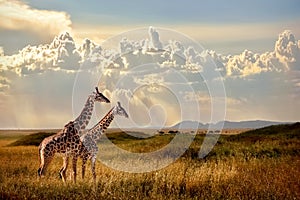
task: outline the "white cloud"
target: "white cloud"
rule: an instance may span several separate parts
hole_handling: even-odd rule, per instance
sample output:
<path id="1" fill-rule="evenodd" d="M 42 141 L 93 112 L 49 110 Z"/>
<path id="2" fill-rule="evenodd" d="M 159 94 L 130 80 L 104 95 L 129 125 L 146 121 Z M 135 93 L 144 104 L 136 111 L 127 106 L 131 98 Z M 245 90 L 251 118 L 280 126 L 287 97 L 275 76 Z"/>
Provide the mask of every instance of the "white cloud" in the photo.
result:
<path id="1" fill-rule="evenodd" d="M 55 37 L 52 43 L 43 45 L 35 46 L 27 46 L 21 50 L 16 54 L 9 56 L 4 55 L 0 56 L 0 65 L 2 69 L 7 70 L 14 72 L 20 76 L 25 75 L 38 73 L 42 73 L 47 70 L 65 70 L 69 72 L 79 69 L 79 62 L 81 58 L 76 49 L 75 43 L 71 36 L 67 32 L 57 37 Z"/>
<path id="2" fill-rule="evenodd" d="M 149 28 L 150 44 L 150 49 L 161 50 L 162 48 L 163 47 L 161 42 L 159 36 L 158 32 L 152 27 Z"/>
<path id="3" fill-rule="evenodd" d="M 267 52 L 260 54 L 254 53 L 251 51 L 246 50 L 239 55 L 228 56 L 224 56 L 217 54 L 213 51 L 208 51 L 208 54 L 212 56 L 218 67 L 221 71 L 225 71 L 225 74 L 229 77 L 246 77 L 252 75 L 259 74 L 265 72 L 285 72 L 291 70 L 299 69 L 300 63 L 300 40 L 297 41 L 291 31 L 285 30 L 280 34 L 278 39 L 275 44 L 274 52 Z"/>
<path id="4" fill-rule="evenodd" d="M 70 17 L 67 13 L 63 12 L 45 10 L 41 10 L 35 9 L 31 7 L 25 3 L 21 1 L 14 0 L 10 1 L 4 0 L 0 0 L 0 17 L 1 19 L 0 24 L 0 28 L 11 30 L 25 30 L 36 33 L 44 37 L 47 35 L 52 37 L 58 34 L 63 31 L 71 31 L 71 22 Z"/>
<path id="5" fill-rule="evenodd" d="M 299 71 L 300 67 L 299 65 L 300 59 L 300 40 L 297 41 L 291 31 L 287 30 L 286 30 L 280 34 L 278 39 L 275 44 L 275 52 L 276 56 L 282 63 L 286 63 L 287 67 L 293 69 L 293 67 L 296 67 Z"/>
<path id="6" fill-rule="evenodd" d="M 86 38 L 83 42 L 83 44 L 78 48 L 78 52 L 79 52 L 81 57 L 84 61 L 92 57 L 93 53 L 93 52 L 97 47 L 97 45 L 93 42 L 90 40 Z M 102 49 L 100 46 L 98 50 L 100 53 Z"/>
<path id="7" fill-rule="evenodd" d="M 130 72 L 132 68 L 149 63 L 153 63 L 165 69 L 176 69 L 186 74 L 195 81 L 191 74 L 201 72 L 210 66 L 206 63 L 209 56 L 215 63 L 219 72 L 227 78 L 236 77 L 244 77 L 269 72 L 281 73 L 291 70 L 295 70 L 299 68 L 300 52 L 299 47 L 300 41 L 297 41 L 294 36 L 290 31 L 285 31 L 279 35 L 279 39 L 275 42 L 275 48 L 273 52 L 267 52 L 259 54 L 246 50 L 238 55 L 231 55 L 225 56 L 212 51 L 207 51 L 198 52 L 192 47 L 186 47 L 177 41 L 171 40 L 163 47 L 159 37 L 158 33 L 153 27 L 149 27 L 149 39 L 145 39 L 136 41 L 131 41 L 125 38 L 122 39 L 119 44 L 119 50 L 105 49 L 88 39 L 84 40 L 83 45 L 76 45 L 72 37 L 67 32 L 58 36 L 49 44 L 34 46 L 28 46 L 19 51 L 19 53 L 8 56 L 0 49 L 0 65 L 2 69 L 12 71 L 20 76 L 35 73 L 42 73 L 48 70 L 75 72 L 80 66 L 84 69 L 93 68 L 94 72 L 103 74 L 103 78 L 107 80 L 107 86 L 111 85 L 123 75 Z M 158 68 L 155 73 L 161 72 Z M 162 47 L 165 51 L 160 51 Z"/>
<path id="8" fill-rule="evenodd" d="M 251 100 L 257 103 L 265 100 L 263 98 L 274 102 L 269 104 L 275 107 L 279 105 L 279 100 L 270 96 L 289 95 L 289 87 L 292 87 L 294 92 L 299 91 L 299 47 L 300 43 L 289 30 L 281 33 L 273 51 L 260 54 L 246 50 L 238 55 L 222 55 L 215 52 L 206 50 L 200 51 L 174 40 L 161 42 L 158 33 L 154 28 L 150 28 L 148 37 L 140 40 L 131 40 L 124 38 L 119 41 L 119 46 L 115 49 L 105 48 L 86 38 L 81 45 L 76 44 L 70 34 L 65 33 L 55 37 L 52 43 L 35 46 L 28 46 L 22 49 L 18 53 L 8 56 L 0 47 L 0 92 L 6 92 L 18 84 L 24 86 L 24 93 L 40 87 L 45 89 L 46 81 L 50 83 L 55 75 L 56 89 L 68 81 L 68 90 L 71 90 L 75 74 L 79 69 L 92 76 L 98 76 L 88 80 L 99 80 L 99 88 L 114 101 L 130 102 L 131 107 L 150 112 L 152 106 L 160 105 L 165 108 L 164 112 L 156 107 L 153 111 L 160 113 L 165 113 L 167 124 L 171 125 L 174 120 L 180 120 L 180 116 L 177 116 L 174 110 L 176 103 L 172 101 L 177 98 L 169 91 L 187 91 L 191 85 L 196 93 L 188 92 L 182 93 L 182 97 L 186 102 L 188 106 L 196 102 L 207 112 L 211 103 L 211 97 L 207 95 L 206 81 L 201 75 L 206 73 L 212 67 L 208 61 L 211 57 L 221 74 L 228 92 L 227 102 L 228 110 L 234 111 L 236 116 L 255 108 L 256 104 L 248 105 Z M 133 116 L 138 123 L 147 124 L 149 120 L 141 120 L 143 116 L 142 112 L 136 111 Z M 134 93 L 136 88 L 143 92 Z M 193 107 L 186 110 L 193 113 Z M 66 80 L 57 80 L 66 76 Z M 36 109 L 32 105 L 32 110 Z"/>

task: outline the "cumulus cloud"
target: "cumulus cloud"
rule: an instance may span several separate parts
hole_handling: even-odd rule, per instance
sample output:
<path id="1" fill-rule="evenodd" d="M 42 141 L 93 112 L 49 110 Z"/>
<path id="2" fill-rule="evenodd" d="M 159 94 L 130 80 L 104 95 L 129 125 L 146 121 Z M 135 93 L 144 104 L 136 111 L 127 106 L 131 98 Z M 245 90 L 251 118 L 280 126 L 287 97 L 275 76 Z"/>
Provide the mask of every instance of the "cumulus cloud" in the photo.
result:
<path id="1" fill-rule="evenodd" d="M 78 52 L 80 52 L 80 55 L 83 60 L 86 60 L 93 56 L 93 52 L 97 47 L 97 45 L 90 40 L 86 38 L 83 42 L 83 44 L 78 48 Z M 101 49 L 100 45 L 98 51 L 101 52 L 102 48 Z"/>
<path id="2" fill-rule="evenodd" d="M 149 28 L 150 42 L 150 48 L 153 49 L 158 50 L 162 49 L 162 44 L 160 40 L 158 32 L 152 27 Z"/>
<path id="3" fill-rule="evenodd" d="M 75 43 L 72 37 L 66 32 L 57 37 L 55 37 L 52 43 L 43 45 L 36 46 L 32 46 L 28 45 L 17 53 L 10 56 L 4 55 L 2 54 L 0 57 L 0 65 L 2 69 L 10 71 L 15 73 L 20 76 L 25 75 L 38 73 L 42 73 L 48 70 L 64 70 L 70 72 L 79 68 L 79 61 L 82 59 L 76 49 Z"/>
<path id="4" fill-rule="evenodd" d="M 149 27 L 149 38 L 138 41 L 133 41 L 123 38 L 119 43 L 119 49 L 105 49 L 88 39 L 84 40 L 81 45 L 76 45 L 72 37 L 67 32 L 58 36 L 49 44 L 34 46 L 28 46 L 19 51 L 19 53 L 10 56 L 4 55 L 3 49 L 0 49 L 0 64 L 2 69 L 13 71 L 19 75 L 24 75 L 32 73 L 41 73 L 47 70 L 64 70 L 69 71 L 76 70 L 80 67 L 84 68 L 95 68 L 96 72 L 102 72 L 105 76 L 117 78 L 137 66 L 147 63 L 156 63 L 162 68 L 166 69 L 170 68 L 190 73 L 196 73 L 203 72 L 207 66 L 208 57 L 212 59 L 217 66 L 217 70 L 224 76 L 228 78 L 233 77 L 245 77 L 266 72 L 285 72 L 299 69 L 300 51 L 300 41 L 295 39 L 294 35 L 289 31 L 282 32 L 275 44 L 274 51 L 260 54 L 247 50 L 238 55 L 221 55 L 213 51 L 205 50 L 201 52 L 197 51 L 192 47 L 186 47 L 178 41 L 170 40 L 163 46 L 158 33 L 153 27 Z"/>
<path id="5" fill-rule="evenodd" d="M 207 109 L 211 103 L 211 98 L 207 93 L 207 82 L 216 80 L 206 80 L 201 74 L 209 74 L 209 70 L 216 70 L 222 75 L 221 79 L 225 81 L 225 86 L 229 88 L 227 102 L 229 110 L 249 103 L 243 99 L 252 99 L 251 95 L 258 96 L 253 102 L 259 102 L 258 97 L 265 95 L 265 91 L 273 91 L 273 86 L 286 93 L 290 92 L 285 89 L 291 86 L 298 92 L 300 87 L 299 74 L 300 58 L 299 54 L 300 42 L 296 40 L 291 31 L 285 31 L 280 34 L 275 44 L 274 50 L 260 54 L 247 50 L 237 55 L 222 55 L 210 50 L 199 50 L 175 40 L 161 41 L 158 31 L 150 27 L 148 33 L 148 37 L 141 40 L 130 40 L 126 38 L 121 39 L 116 49 L 108 49 L 86 38 L 81 44 L 76 44 L 71 35 L 66 32 L 55 37 L 51 43 L 35 46 L 28 46 L 22 49 L 18 53 L 11 55 L 5 55 L 5 51 L 0 47 L 0 92 L 4 92 L 11 88 L 12 83 L 16 81 L 21 84 L 23 80 L 30 81 L 33 76 L 32 82 L 41 82 L 49 79 L 61 72 L 71 80 L 69 75 L 75 76 L 75 72 L 81 71 L 92 76 L 97 76 L 90 79 L 83 79 L 88 81 L 99 80 L 99 89 L 114 101 L 130 102 L 132 107 L 148 110 L 159 103 L 165 107 L 165 113 L 172 113 L 176 102 L 171 102 L 177 98 L 167 91 L 175 90 L 183 92 L 180 96 L 188 105 L 197 102 Z M 136 120 L 142 118 L 141 112 L 136 112 L 134 116 Z M 171 124 L 174 117 L 169 119 L 166 115 L 167 124 Z M 242 109 L 235 109 L 236 115 L 240 114 Z M 209 60 L 215 61 L 216 69 L 212 65 Z M 186 110 L 192 113 L 194 109 L 190 108 Z M 188 92 L 191 86 L 195 91 Z M 175 118 L 179 121 L 179 117 L 174 113 Z M 138 93 L 134 93 L 135 89 L 140 89 Z M 36 83 L 26 84 L 31 87 Z M 244 93 L 245 87 L 248 92 Z M 146 121 L 140 124 L 147 124 Z"/>
<path id="6" fill-rule="evenodd" d="M 58 34 L 63 31 L 70 31 L 71 22 L 70 17 L 67 13 L 63 12 L 45 10 L 41 10 L 35 9 L 23 2 L 15 0 L 11 1 L 4 0 L 0 0 L 0 19 L 1 17 L 0 26 L 1 28 L 11 30 L 23 30 L 32 31 L 42 36 L 48 35 L 49 36 L 53 36 Z"/>
<path id="7" fill-rule="evenodd" d="M 300 58 L 300 40 L 297 41 L 291 31 L 287 30 L 280 34 L 278 39 L 275 44 L 275 51 L 276 56 L 282 63 L 286 63 L 286 66 L 291 69 L 295 69 L 299 70 L 300 68 L 299 64 Z"/>
<path id="8" fill-rule="evenodd" d="M 278 39 L 275 43 L 274 51 L 260 54 L 247 50 L 238 55 L 233 55 L 223 56 L 213 51 L 207 51 L 209 55 L 213 58 L 219 70 L 224 72 L 229 77 L 244 77 L 265 72 L 286 72 L 290 70 L 294 70 L 299 69 L 300 63 L 300 40 L 297 41 L 291 31 L 285 30 L 280 34 Z"/>

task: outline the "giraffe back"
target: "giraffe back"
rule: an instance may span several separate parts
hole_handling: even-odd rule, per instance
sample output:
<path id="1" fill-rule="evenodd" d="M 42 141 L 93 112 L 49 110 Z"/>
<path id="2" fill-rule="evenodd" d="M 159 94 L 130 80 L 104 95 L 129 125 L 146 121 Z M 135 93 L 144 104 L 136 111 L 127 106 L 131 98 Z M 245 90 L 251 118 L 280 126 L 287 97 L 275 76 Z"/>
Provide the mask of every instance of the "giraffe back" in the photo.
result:
<path id="1" fill-rule="evenodd" d="M 75 127 L 75 123 L 72 121 L 65 125 L 65 127 L 56 134 L 48 137 L 43 140 L 40 145 L 40 150 L 42 150 L 45 156 L 51 156 L 55 154 L 55 153 L 68 154 L 75 154 L 79 152 L 80 146 L 81 145 L 80 138 L 78 131 Z"/>

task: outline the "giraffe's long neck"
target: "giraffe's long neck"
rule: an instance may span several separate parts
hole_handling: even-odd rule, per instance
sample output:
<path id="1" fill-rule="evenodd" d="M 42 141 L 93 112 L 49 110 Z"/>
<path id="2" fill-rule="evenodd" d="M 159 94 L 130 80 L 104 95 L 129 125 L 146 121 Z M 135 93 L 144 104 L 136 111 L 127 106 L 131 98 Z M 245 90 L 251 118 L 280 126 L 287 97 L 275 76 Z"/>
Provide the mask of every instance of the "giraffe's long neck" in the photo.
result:
<path id="1" fill-rule="evenodd" d="M 112 108 L 106 115 L 106 116 L 102 118 L 100 122 L 99 122 L 92 128 L 87 132 L 91 135 L 94 140 L 99 140 L 101 135 L 104 133 L 109 126 L 113 120 L 115 115 L 114 114 L 114 108 Z"/>
<path id="2" fill-rule="evenodd" d="M 94 106 L 94 99 L 92 95 L 90 95 L 87 100 L 83 109 L 79 116 L 74 120 L 75 124 L 75 128 L 78 130 L 79 134 L 85 129 L 89 122 L 91 118 Z"/>

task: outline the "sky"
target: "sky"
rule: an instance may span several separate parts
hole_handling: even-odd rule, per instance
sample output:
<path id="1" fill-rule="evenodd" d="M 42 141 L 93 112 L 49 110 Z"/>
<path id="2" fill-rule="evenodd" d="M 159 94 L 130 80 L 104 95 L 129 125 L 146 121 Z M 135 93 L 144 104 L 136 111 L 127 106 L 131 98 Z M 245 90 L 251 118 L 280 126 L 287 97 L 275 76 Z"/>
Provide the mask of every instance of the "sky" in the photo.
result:
<path id="1" fill-rule="evenodd" d="M 58 128 L 76 117 L 80 112 L 88 95 L 92 92 L 96 85 L 113 101 L 107 105 L 97 103 L 91 125 L 99 120 L 117 101 L 121 101 L 129 113 L 130 119 L 117 118 L 112 126 L 132 126 L 136 127 L 157 126 L 171 126 L 182 120 L 192 120 L 204 122 L 216 122 L 223 119 L 234 121 L 249 120 L 300 121 L 300 40 L 300 4 L 298 0 L 276 1 L 267 0 L 241 1 L 223 1 L 219 0 L 207 1 L 178 1 L 164 2 L 156 0 L 150 1 L 103 1 L 95 0 L 74 2 L 69 0 L 62 1 L 56 0 L 16 0 L 10 1 L 0 0 L 0 128 Z"/>

